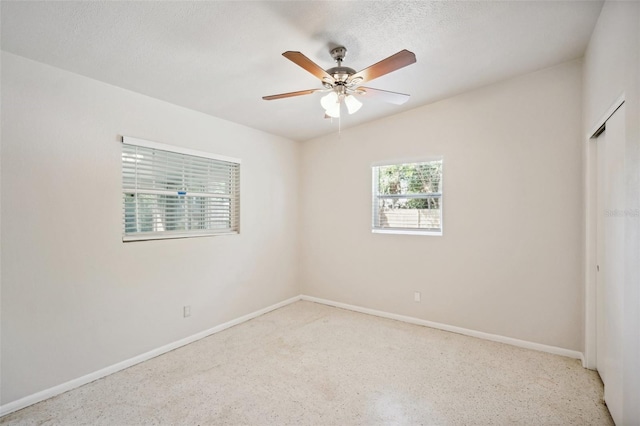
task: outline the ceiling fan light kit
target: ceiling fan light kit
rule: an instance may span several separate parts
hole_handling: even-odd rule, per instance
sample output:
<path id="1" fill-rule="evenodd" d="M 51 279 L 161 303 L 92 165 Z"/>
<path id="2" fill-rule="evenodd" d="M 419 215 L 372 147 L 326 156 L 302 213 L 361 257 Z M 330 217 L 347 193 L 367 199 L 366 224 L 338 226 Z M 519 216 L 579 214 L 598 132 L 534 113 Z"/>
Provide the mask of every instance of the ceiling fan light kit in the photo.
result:
<path id="1" fill-rule="evenodd" d="M 343 101 L 349 114 L 352 114 L 356 112 L 361 108 L 362 104 L 353 94 L 345 94 L 344 87 L 337 89 L 330 89 L 331 91 L 326 95 L 322 97 L 320 101 L 321 105 L 325 110 L 325 115 L 334 118 L 340 118 L 340 107 Z"/>
<path id="2" fill-rule="evenodd" d="M 341 66 L 348 50 L 341 45 L 330 50 L 331 57 L 337 62 L 337 66 L 324 70 L 300 52 L 290 51 L 282 53 L 285 57 L 312 74 L 321 81 L 323 89 L 311 89 L 268 96 L 264 96 L 263 100 L 272 100 L 298 96 L 319 92 L 330 92 L 321 98 L 320 102 L 325 111 L 325 118 L 339 118 L 342 103 L 350 115 L 361 109 L 362 103 L 355 97 L 363 95 L 398 105 L 405 103 L 409 98 L 408 94 L 387 91 L 360 86 L 361 84 L 392 72 L 416 62 L 415 54 L 407 50 L 403 50 L 373 65 L 358 72 L 351 68 Z"/>
<path id="3" fill-rule="evenodd" d="M 362 104 L 354 95 L 347 95 L 344 100 L 346 106 L 349 114 L 352 114 L 356 112 L 361 108 Z"/>

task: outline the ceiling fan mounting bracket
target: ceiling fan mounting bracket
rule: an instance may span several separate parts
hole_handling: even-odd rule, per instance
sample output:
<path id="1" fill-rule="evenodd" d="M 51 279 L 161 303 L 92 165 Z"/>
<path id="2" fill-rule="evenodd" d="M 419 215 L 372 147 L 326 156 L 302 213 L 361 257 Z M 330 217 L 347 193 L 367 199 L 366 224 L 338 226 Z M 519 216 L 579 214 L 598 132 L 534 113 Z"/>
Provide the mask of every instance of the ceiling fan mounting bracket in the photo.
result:
<path id="1" fill-rule="evenodd" d="M 332 49 L 331 49 L 330 53 L 333 59 L 337 61 L 339 66 L 346 56 L 347 50 L 344 46 L 339 46 Z"/>

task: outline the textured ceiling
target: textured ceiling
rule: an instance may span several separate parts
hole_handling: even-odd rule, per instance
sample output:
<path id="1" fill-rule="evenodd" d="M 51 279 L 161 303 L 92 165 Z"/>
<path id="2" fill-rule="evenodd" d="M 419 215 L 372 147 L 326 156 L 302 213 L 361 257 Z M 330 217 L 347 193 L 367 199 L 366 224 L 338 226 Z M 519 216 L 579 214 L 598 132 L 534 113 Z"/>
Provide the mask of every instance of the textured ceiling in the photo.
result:
<path id="1" fill-rule="evenodd" d="M 602 5 L 600 1 L 551 2 L 547 1 L 462 2 L 346 1 L 322 2 L 315 1 L 155 2 L 54 2 L 1 1 L 2 49 L 29 58 L 179 105 L 295 140 L 304 140 L 337 131 L 338 122 L 324 119 L 318 94 L 265 102 L 261 96 L 320 87 L 319 80 L 280 55 L 287 50 L 301 51 L 324 69 L 334 66 L 328 50 L 335 45 L 345 45 L 349 51 L 343 65 L 360 70 L 403 49 L 414 51 L 417 63 L 367 83 L 371 87 L 411 94 L 411 98 L 403 107 L 365 99 L 363 108 L 356 114 L 343 116 L 341 126 L 345 128 L 432 102 L 467 90 L 582 56 Z"/>

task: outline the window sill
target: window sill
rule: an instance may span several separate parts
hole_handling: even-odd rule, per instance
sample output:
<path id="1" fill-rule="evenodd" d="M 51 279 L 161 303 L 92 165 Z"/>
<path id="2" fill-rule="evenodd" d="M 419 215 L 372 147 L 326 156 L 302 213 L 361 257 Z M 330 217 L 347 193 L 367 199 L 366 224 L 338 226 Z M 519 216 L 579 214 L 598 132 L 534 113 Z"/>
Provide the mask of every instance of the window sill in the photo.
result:
<path id="1" fill-rule="evenodd" d="M 237 231 L 229 231 L 225 232 L 220 232 L 210 233 L 205 232 L 199 233 L 177 233 L 147 234 L 127 235 L 123 235 L 122 240 L 124 242 L 149 241 L 152 240 L 179 239 L 188 238 L 207 237 L 223 235 L 236 235 L 240 233 Z"/>
<path id="2" fill-rule="evenodd" d="M 398 229 L 372 229 L 372 233 L 385 234 L 413 235 L 439 236 L 443 235 L 442 231 L 428 230 L 422 230 L 408 229 L 404 230 Z"/>

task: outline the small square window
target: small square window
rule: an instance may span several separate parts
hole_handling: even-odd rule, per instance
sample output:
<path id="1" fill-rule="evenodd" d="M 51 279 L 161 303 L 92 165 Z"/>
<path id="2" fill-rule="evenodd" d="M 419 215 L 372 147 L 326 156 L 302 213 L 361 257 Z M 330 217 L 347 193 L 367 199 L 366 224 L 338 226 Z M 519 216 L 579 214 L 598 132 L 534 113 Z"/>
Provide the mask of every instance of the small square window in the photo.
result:
<path id="1" fill-rule="evenodd" d="M 372 166 L 373 188 L 373 216 L 372 231 L 378 233 L 442 235 L 442 174 L 443 162 L 442 158 L 427 161 L 411 163 L 400 163 Z"/>

